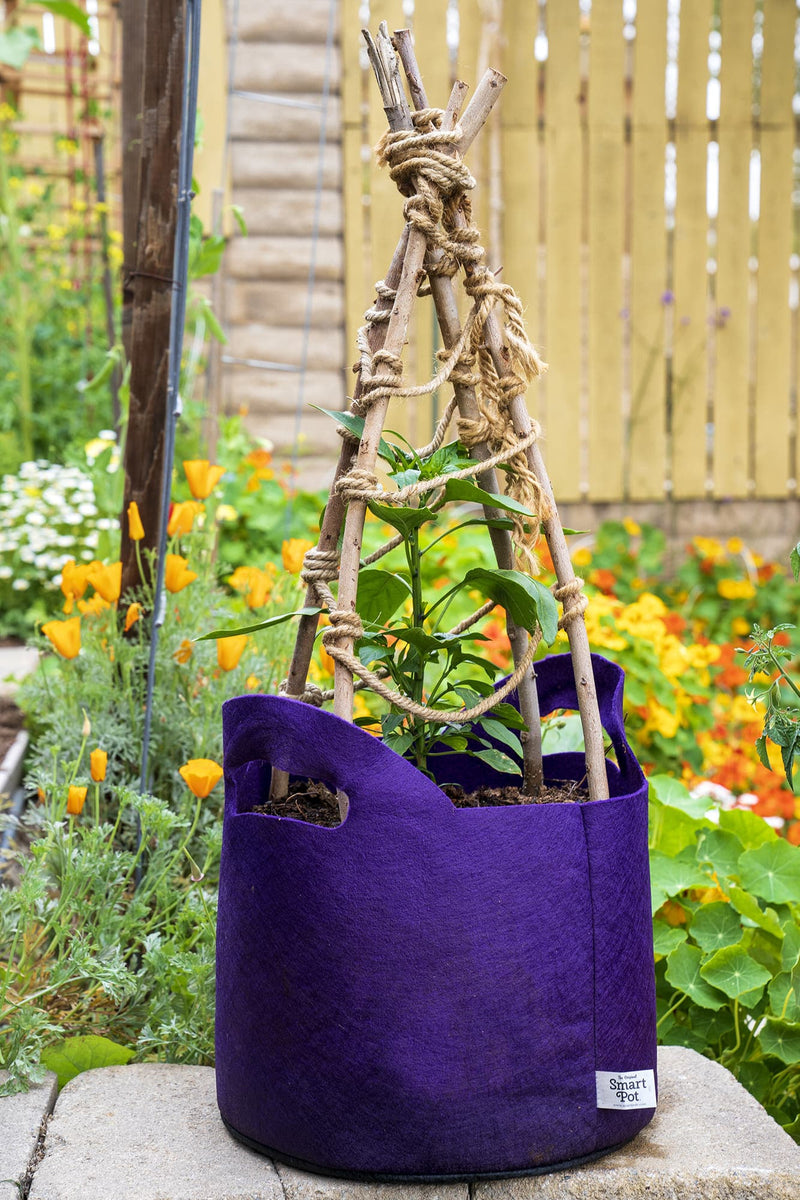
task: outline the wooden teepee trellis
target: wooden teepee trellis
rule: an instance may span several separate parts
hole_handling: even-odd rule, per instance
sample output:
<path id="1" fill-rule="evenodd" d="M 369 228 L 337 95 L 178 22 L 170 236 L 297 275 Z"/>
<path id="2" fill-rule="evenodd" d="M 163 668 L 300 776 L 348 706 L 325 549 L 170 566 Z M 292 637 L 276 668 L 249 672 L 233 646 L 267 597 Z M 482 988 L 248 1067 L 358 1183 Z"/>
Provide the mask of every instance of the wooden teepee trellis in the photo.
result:
<path id="1" fill-rule="evenodd" d="M 387 695 L 379 674 L 364 669 L 352 653 L 361 628 L 355 609 L 364 522 L 368 502 L 413 503 L 414 487 L 384 493 L 374 471 L 389 400 L 395 397 L 423 394 L 450 381 L 454 394 L 435 435 L 441 440 L 456 409 L 460 441 L 469 447 L 475 465 L 467 471 L 485 492 L 500 495 L 495 467 L 502 462 L 508 473 L 507 492 L 518 492 L 539 516 L 557 576 L 555 595 L 564 607 L 561 621 L 568 634 L 586 748 L 586 770 L 590 800 L 608 796 L 601 725 L 583 614 L 586 602 L 572 566 L 548 475 L 537 443 L 538 428 L 524 404 L 527 385 L 542 367 L 522 326 L 521 305 L 510 287 L 495 280 L 471 217 L 468 193 L 474 183 L 462 161 L 507 82 L 498 71 L 488 70 L 462 115 L 467 85 L 456 81 L 445 110 L 430 109 L 408 30 L 398 31 L 392 41 L 383 23 L 376 40 L 364 33 L 389 125 L 378 152 L 405 198 L 406 226 L 359 338 L 360 363 L 351 412 L 364 418 L 360 440 L 341 429 L 343 444 L 317 547 L 308 552 L 304 566 L 308 608 L 321 604 L 329 609 L 331 625 L 323 637 L 335 663 L 334 712 L 351 721 L 355 675 Z M 523 736 L 524 789 L 535 794 L 541 785 L 541 735 L 532 657 L 536 642 L 506 614 L 515 668 L 510 685 L 516 687 L 528 733 Z M 430 290 L 443 339 L 442 367 L 433 381 L 411 388 L 402 378 L 402 353 L 416 297 Z M 291 697 L 312 698 L 307 679 L 319 617 L 317 613 L 302 616 L 284 692 Z M 500 570 L 514 570 L 539 532 L 489 527 L 495 557 Z M 460 273 L 473 306 L 462 329 L 452 279 Z M 426 718 L 462 722 L 479 715 L 475 709 L 441 716 L 425 709 Z M 275 798 L 286 792 L 287 776 L 276 770 L 271 791 Z M 398 57 L 402 63 L 415 110 L 411 113 L 400 76 Z M 334 597 L 328 584 L 338 577 L 338 594 Z M 487 519 L 501 514 L 487 504 Z"/>

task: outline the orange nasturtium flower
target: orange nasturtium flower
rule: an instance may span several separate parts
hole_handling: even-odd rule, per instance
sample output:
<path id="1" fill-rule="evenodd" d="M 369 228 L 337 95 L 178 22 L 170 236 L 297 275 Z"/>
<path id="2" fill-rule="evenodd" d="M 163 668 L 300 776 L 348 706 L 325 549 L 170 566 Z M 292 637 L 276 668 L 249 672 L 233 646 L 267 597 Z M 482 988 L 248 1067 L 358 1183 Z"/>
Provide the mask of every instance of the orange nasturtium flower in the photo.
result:
<path id="1" fill-rule="evenodd" d="M 213 465 L 207 460 L 189 460 L 183 462 L 184 468 L 191 493 L 195 500 L 203 500 L 208 497 L 224 473 L 225 468 L 219 465 Z"/>
<path id="2" fill-rule="evenodd" d="M 237 666 L 247 644 L 248 639 L 246 633 L 217 639 L 217 654 L 218 664 L 224 671 L 231 671 Z"/>
<path id="3" fill-rule="evenodd" d="M 190 760 L 179 769 L 180 774 L 194 795 L 199 799 L 205 799 L 223 776 L 223 768 L 213 760 L 200 758 Z"/>
<path id="4" fill-rule="evenodd" d="M 121 579 L 122 565 L 121 560 L 109 565 L 96 563 L 88 575 L 88 580 L 103 599 L 110 604 L 114 603 L 119 599 L 121 587 Z"/>
<path id="5" fill-rule="evenodd" d="M 283 542 L 281 550 L 283 565 L 285 570 L 293 574 L 297 574 L 302 570 L 304 556 L 307 550 L 312 549 L 313 543 L 305 539 L 293 538 Z"/>
<path id="6" fill-rule="evenodd" d="M 184 664 L 191 658 L 193 651 L 193 644 L 191 640 L 187 639 L 183 639 L 178 648 L 173 654 L 173 658 L 179 663 Z"/>
<path id="7" fill-rule="evenodd" d="M 42 631 L 61 656 L 68 659 L 76 658 L 81 648 L 81 640 L 80 617 L 74 617 L 64 621 L 51 621 L 43 624 Z"/>
<path id="8" fill-rule="evenodd" d="M 198 577 L 197 573 L 188 569 L 188 564 L 185 557 L 173 554 L 167 554 L 165 562 L 165 586 L 172 593 L 177 593 Z"/>
<path id="9" fill-rule="evenodd" d="M 67 813 L 73 815 L 80 815 L 84 805 L 88 788 L 84 786 L 71 785 L 68 790 L 67 809 Z"/>
<path id="10" fill-rule="evenodd" d="M 129 606 L 126 613 L 124 627 L 124 632 L 128 632 L 133 625 L 141 618 L 142 606 L 139 602 L 132 602 Z"/>
<path id="11" fill-rule="evenodd" d="M 190 533 L 197 515 L 204 511 L 204 505 L 197 501 L 187 501 L 177 503 L 172 506 L 167 528 L 168 535 L 172 537 Z"/>
<path id="12" fill-rule="evenodd" d="M 91 777 L 94 782 L 100 782 L 104 780 L 106 775 L 107 763 L 108 756 L 107 752 L 98 747 L 90 753 L 90 767 Z"/>
<path id="13" fill-rule="evenodd" d="M 130 539 L 136 541 L 141 540 L 146 535 L 142 524 L 137 504 L 135 501 L 131 501 L 127 509 L 127 513 Z"/>

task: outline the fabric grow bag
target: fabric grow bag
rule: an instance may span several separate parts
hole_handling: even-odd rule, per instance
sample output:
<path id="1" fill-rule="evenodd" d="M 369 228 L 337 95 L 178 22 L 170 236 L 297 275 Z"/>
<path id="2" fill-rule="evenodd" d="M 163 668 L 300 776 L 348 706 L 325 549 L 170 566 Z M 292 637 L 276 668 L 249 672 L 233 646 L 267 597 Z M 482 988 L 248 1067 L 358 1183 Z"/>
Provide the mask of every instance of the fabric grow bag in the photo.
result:
<path id="1" fill-rule="evenodd" d="M 623 733 L 622 672 L 616 665 L 594 656 L 600 711 L 619 764 L 608 763 L 611 799 L 597 802 L 457 809 L 439 788 L 376 738 L 326 712 L 284 697 L 250 696 L 233 699 L 223 706 L 226 799 L 218 916 L 216 1064 L 218 1105 L 229 1132 L 250 1146 L 301 1169 L 355 1178 L 432 1180 L 537 1173 L 589 1160 L 629 1140 L 653 1117 L 655 1101 L 655 999 L 647 847 L 647 785 Z M 345 790 L 351 806 L 342 826 L 326 828 L 249 811 L 267 798 L 272 766 Z M 541 711 L 578 707 L 570 657 L 562 654 L 535 664 Z M 508 782 L 478 760 L 454 755 L 443 763 L 439 778 L 468 784 Z M 548 779 L 580 779 L 584 772 L 582 754 L 545 757 Z"/>

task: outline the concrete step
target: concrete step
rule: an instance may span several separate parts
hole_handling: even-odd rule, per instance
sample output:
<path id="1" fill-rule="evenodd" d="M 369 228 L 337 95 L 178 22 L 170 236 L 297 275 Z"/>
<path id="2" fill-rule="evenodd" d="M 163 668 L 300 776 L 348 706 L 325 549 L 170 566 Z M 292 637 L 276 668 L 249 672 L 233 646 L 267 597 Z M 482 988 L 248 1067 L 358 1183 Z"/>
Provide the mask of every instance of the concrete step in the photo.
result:
<path id="1" fill-rule="evenodd" d="M 28 1092 L 0 1098 L 0 1200 L 17 1200 L 24 1194 L 22 1188 L 30 1169 L 34 1167 L 40 1145 L 40 1135 L 56 1100 L 57 1088 L 56 1075 L 49 1073 L 44 1083 L 32 1088 Z M 0 1070 L 0 1084 L 6 1082 L 9 1073 Z"/>
<path id="2" fill-rule="evenodd" d="M 93 1070 L 77 1077 L 63 1089 L 47 1129 L 44 1158 L 36 1167 L 28 1200 L 233 1200 L 668 1200 L 798 1200 L 800 1196 L 800 1149 L 723 1067 L 688 1049 L 672 1047 L 659 1050 L 660 1100 L 655 1120 L 624 1150 L 588 1166 L 546 1176 L 465 1184 L 368 1184 L 329 1179 L 289 1169 L 243 1147 L 228 1135 L 217 1112 L 213 1069 L 178 1065 L 146 1064 Z M 32 1131 L 48 1108 L 44 1092 L 33 1100 L 0 1100 L 0 1146 L 5 1147 L 13 1119 L 9 1105 L 31 1104 L 28 1123 Z M 18 1141 L 15 1162 L 6 1168 L 8 1178 L 20 1179 L 24 1156 L 32 1144 L 30 1136 L 24 1146 Z"/>

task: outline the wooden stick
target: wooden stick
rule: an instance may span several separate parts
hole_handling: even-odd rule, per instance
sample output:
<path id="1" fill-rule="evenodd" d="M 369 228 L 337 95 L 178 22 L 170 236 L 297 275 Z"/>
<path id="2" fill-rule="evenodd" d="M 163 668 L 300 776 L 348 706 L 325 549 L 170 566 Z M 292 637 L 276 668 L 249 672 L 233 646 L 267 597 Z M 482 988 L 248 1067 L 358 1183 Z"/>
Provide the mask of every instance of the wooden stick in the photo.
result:
<path id="1" fill-rule="evenodd" d="M 521 713 L 528 729 L 521 739 L 523 754 L 523 791 L 532 796 L 539 795 L 543 784 L 541 722 L 534 672 L 532 667 L 518 686 Z M 451 278 L 433 273 L 428 277 L 444 345 L 449 350 L 461 336 L 460 317 Z M 416 59 L 409 29 L 395 32 L 394 41 L 409 83 L 409 89 L 417 107 L 428 108 L 428 99 Z M 471 108 L 476 107 L 485 122 L 505 83 L 505 78 L 488 70 L 476 92 Z M 497 564 L 500 569 L 513 570 L 515 566 L 512 540 L 507 530 L 489 528 L 489 532 Z M 474 388 L 455 382 L 454 391 L 460 416 L 470 420 L 478 419 L 480 413 Z M 507 612 L 506 622 L 515 668 L 523 660 L 528 646 L 528 632 L 515 624 Z M 500 490 L 495 469 L 491 468 L 477 476 L 478 485 L 488 492 L 499 495 Z M 479 460 L 486 460 L 491 453 L 485 442 L 472 447 L 472 455 Z M 485 516 L 489 521 L 503 515 L 499 510 L 484 505 Z M 443 258 L 442 252 L 437 250 L 430 256 L 433 264 Z M 462 127 L 468 116 L 465 112 Z"/>

